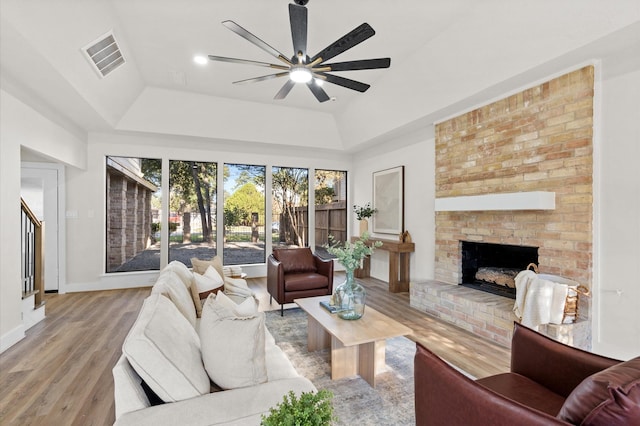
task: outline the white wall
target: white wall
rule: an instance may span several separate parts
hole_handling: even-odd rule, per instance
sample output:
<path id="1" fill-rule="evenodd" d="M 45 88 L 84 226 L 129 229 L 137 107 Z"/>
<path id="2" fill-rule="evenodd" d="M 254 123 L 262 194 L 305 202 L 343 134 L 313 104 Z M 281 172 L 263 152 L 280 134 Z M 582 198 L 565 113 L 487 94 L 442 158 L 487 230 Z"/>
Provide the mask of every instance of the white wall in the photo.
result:
<path id="1" fill-rule="evenodd" d="M 354 168 L 352 179 L 354 191 L 353 204 L 362 205 L 373 200 L 372 177 L 373 172 L 399 166 L 404 166 L 405 229 L 410 232 L 412 240 L 415 244 L 415 252 L 410 255 L 410 264 L 411 282 L 434 278 L 435 245 L 434 233 L 435 225 L 434 207 L 435 191 L 435 150 L 432 129 L 426 129 L 420 132 L 398 138 L 380 147 L 356 154 L 354 158 Z M 373 254 L 371 261 L 371 276 L 388 282 L 388 252 L 379 250 Z M 398 235 L 378 234 L 372 233 L 373 238 L 397 239 Z M 357 219 L 352 215 L 352 229 L 358 229 Z M 369 223 L 370 231 L 373 225 Z"/>
<path id="2" fill-rule="evenodd" d="M 41 153 L 55 160 L 77 167 L 84 167 L 86 150 L 84 142 L 55 123 L 49 120 L 4 90 L 0 90 L 0 173 L 0 218 L 0 292 L 0 353 L 24 337 L 24 326 L 21 314 L 21 296 L 20 267 L 21 263 L 20 246 L 20 217 L 17 213 L 20 203 L 20 150 L 22 146 Z"/>
<path id="3" fill-rule="evenodd" d="M 89 135 L 87 170 L 70 170 L 67 174 L 67 209 L 78 213 L 77 218 L 67 220 L 67 291 L 78 291 L 146 286 L 154 282 L 158 272 L 139 272 L 112 274 L 104 274 L 105 208 L 105 156 L 129 156 L 178 160 L 193 160 L 222 163 L 240 163 L 273 166 L 290 166 L 351 171 L 351 156 L 341 152 L 285 147 L 265 147 L 258 144 L 206 140 L 183 137 L 162 137 L 93 133 Z M 251 276 L 266 276 L 266 270 L 264 264 L 253 268 L 246 268 Z"/>
<path id="4" fill-rule="evenodd" d="M 599 227 L 596 266 L 593 301 L 594 316 L 593 351 L 624 359 L 640 355 L 640 168 L 638 162 L 640 158 L 640 105 L 640 69 L 625 74 L 606 79 L 602 83 L 602 124 L 599 145 L 599 190 L 596 195 L 599 209 L 596 213 L 596 222 Z"/>

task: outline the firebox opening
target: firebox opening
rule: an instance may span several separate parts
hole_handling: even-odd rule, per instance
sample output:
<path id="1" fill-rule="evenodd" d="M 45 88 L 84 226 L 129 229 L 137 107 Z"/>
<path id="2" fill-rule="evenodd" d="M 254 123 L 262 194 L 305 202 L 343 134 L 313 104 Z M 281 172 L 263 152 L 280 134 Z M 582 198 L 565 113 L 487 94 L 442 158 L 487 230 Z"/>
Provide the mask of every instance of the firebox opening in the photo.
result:
<path id="1" fill-rule="evenodd" d="M 521 246 L 461 241 L 462 272 L 460 285 L 495 294 L 515 299 L 515 290 L 513 279 L 518 272 L 524 270 L 531 263 L 538 264 L 538 247 Z"/>

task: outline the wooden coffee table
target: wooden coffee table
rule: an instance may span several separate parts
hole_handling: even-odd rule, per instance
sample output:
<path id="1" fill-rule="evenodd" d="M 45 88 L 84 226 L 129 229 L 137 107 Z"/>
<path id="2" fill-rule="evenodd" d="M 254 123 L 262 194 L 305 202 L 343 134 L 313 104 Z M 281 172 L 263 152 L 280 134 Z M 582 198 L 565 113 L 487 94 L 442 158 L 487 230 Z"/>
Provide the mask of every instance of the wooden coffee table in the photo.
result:
<path id="1" fill-rule="evenodd" d="M 294 300 L 308 315 L 308 351 L 314 351 L 331 347 L 331 376 L 333 380 L 358 374 L 374 388 L 376 375 L 385 368 L 385 355 L 386 339 L 411 334 L 413 330 L 368 306 L 365 309 L 364 316 L 358 320 L 344 320 L 320 306 L 319 301 L 329 301 L 329 296 L 322 296 Z"/>

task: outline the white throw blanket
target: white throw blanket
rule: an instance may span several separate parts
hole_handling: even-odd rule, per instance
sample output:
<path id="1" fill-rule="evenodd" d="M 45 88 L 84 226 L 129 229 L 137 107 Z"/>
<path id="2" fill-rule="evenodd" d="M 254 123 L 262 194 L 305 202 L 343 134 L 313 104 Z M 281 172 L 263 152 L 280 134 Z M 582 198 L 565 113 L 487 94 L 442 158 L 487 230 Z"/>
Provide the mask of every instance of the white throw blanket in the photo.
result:
<path id="1" fill-rule="evenodd" d="M 568 290 L 568 285 L 558 283 L 540 278 L 534 271 L 526 270 L 521 272 L 515 277 L 516 291 L 516 300 L 513 310 L 516 316 L 520 319 L 522 324 L 537 330 L 539 325 L 547 324 L 551 323 L 556 324 L 561 324 L 563 319 L 565 302 Z"/>

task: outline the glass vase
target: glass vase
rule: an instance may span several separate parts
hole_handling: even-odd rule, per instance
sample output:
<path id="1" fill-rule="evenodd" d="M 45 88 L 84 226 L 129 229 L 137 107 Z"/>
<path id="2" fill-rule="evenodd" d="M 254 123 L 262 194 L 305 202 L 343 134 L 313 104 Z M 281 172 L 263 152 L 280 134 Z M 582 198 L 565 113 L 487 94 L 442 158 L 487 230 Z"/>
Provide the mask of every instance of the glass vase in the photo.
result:
<path id="1" fill-rule="evenodd" d="M 346 281 L 338 286 L 335 290 L 334 295 L 335 304 L 338 309 L 337 314 L 340 318 L 347 320 L 356 320 L 361 318 L 364 314 L 366 294 L 365 288 L 354 280 L 354 270 L 346 270 Z"/>

